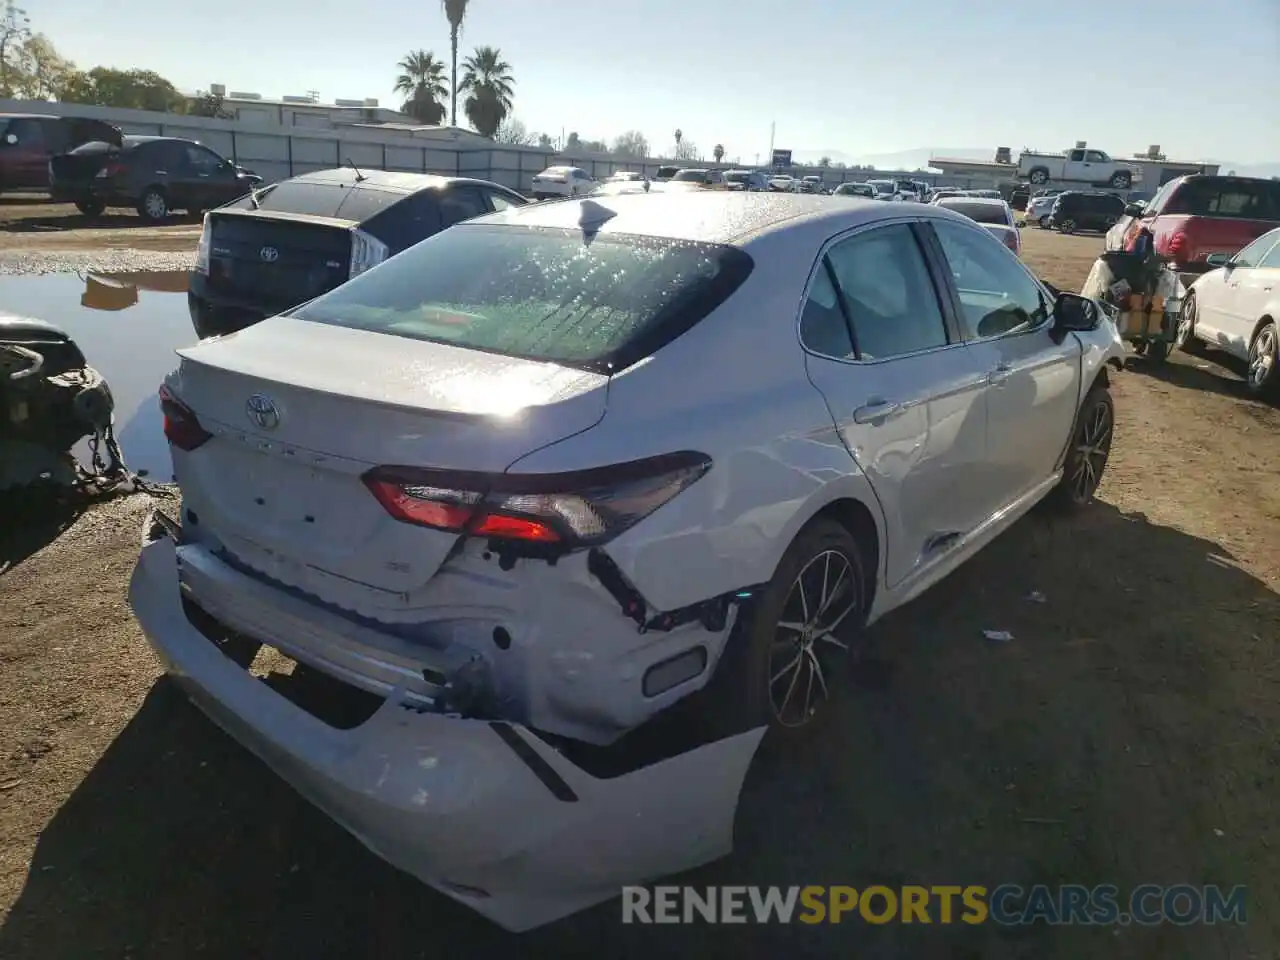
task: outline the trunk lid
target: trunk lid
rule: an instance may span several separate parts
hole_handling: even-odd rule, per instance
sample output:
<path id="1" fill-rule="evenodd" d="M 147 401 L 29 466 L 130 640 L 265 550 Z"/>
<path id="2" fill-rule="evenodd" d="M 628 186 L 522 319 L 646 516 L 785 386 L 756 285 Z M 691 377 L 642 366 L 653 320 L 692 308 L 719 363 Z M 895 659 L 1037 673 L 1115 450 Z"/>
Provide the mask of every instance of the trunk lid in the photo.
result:
<path id="1" fill-rule="evenodd" d="M 93 180 L 101 170 L 109 164 L 119 162 L 122 157 L 122 150 L 116 146 L 104 143 L 94 143 L 80 147 L 75 151 L 54 156 L 49 162 L 50 183 L 78 183 Z"/>
<path id="2" fill-rule="evenodd" d="M 233 299 L 260 305 L 266 313 L 281 312 L 343 284 L 350 277 L 353 220 L 260 210 L 223 210 L 210 212 L 209 221 L 211 231 L 208 280 L 210 289 Z"/>
<path id="3" fill-rule="evenodd" d="M 1280 225 L 1280 221 L 1242 218 L 1187 215 L 1160 215 L 1155 218 L 1153 233 L 1157 252 L 1166 253 L 1174 235 L 1180 232 L 1187 237 L 1177 253 L 1176 261 L 1179 266 L 1206 266 L 1205 260 L 1212 253 L 1235 254 L 1258 237 Z"/>
<path id="4" fill-rule="evenodd" d="M 174 450 L 175 471 L 187 508 L 242 562 L 285 583 L 345 606 L 395 608 L 436 573 L 458 539 L 455 534 L 398 522 L 385 511 L 360 478 L 377 465 L 415 465 L 498 473 L 527 452 L 593 426 L 604 414 L 608 377 L 554 364 L 493 355 L 452 346 L 276 316 L 253 327 L 179 351 L 182 363 L 168 385 L 214 437 L 190 453 Z M 249 398 L 266 398 L 277 415 L 275 424 L 264 427 L 249 417 Z"/>

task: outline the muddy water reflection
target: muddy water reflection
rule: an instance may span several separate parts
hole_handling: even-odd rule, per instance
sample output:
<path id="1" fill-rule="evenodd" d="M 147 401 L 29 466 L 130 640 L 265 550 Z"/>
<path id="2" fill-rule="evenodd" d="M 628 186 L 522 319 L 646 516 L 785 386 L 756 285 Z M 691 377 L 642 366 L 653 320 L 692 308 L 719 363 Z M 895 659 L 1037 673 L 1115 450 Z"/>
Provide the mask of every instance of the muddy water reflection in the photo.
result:
<path id="1" fill-rule="evenodd" d="M 159 480 L 169 480 L 172 468 L 155 393 L 164 376 L 178 365 L 175 349 L 197 342 L 186 303 L 187 276 L 185 270 L 120 274 L 57 274 L 0 277 L 0 310 L 44 320 L 64 329 L 78 344 L 91 365 L 104 375 L 114 395 L 116 432 L 129 467 Z M 87 447 L 75 451 L 84 458 Z"/>

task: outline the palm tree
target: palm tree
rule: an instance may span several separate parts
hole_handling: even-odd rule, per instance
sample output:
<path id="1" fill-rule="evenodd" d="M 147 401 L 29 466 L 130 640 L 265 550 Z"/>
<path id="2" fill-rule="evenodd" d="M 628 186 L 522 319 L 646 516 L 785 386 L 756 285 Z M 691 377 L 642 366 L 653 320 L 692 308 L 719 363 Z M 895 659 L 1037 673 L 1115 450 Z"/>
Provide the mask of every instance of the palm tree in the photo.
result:
<path id="1" fill-rule="evenodd" d="M 716 144 L 713 149 L 713 154 L 714 160 L 718 165 L 721 161 L 725 152 L 723 145 L 719 144 Z"/>
<path id="2" fill-rule="evenodd" d="M 499 49 L 487 46 L 478 48 L 464 63 L 464 76 L 458 89 L 469 93 L 464 105 L 466 114 L 474 127 L 481 135 L 492 138 L 512 108 L 514 79 L 511 73 L 511 66 L 503 60 Z"/>
<path id="3" fill-rule="evenodd" d="M 456 127 L 458 122 L 457 113 L 457 98 L 459 90 L 458 79 L 458 41 L 462 25 L 466 15 L 469 0 L 442 0 L 442 4 L 450 29 L 451 51 L 451 62 L 452 66 L 450 87 L 451 95 L 451 104 L 450 119 L 451 125 Z"/>
<path id="4" fill-rule="evenodd" d="M 422 123 L 439 124 L 443 118 L 444 110 L 441 101 L 446 92 L 443 63 L 435 59 L 432 53 L 420 49 L 411 52 L 397 65 L 400 72 L 394 88 L 397 93 L 404 94 L 406 98 L 402 110 Z"/>

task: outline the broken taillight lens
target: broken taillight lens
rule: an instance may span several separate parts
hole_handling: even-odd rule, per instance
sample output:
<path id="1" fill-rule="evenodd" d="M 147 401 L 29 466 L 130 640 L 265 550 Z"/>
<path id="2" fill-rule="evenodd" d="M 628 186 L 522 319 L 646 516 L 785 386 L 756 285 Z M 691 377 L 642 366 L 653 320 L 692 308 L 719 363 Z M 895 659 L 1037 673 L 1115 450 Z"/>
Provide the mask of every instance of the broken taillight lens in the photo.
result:
<path id="1" fill-rule="evenodd" d="M 615 537 L 649 515 L 704 475 L 712 467 L 710 458 L 696 452 L 680 452 L 607 467 L 557 474 L 490 474 L 462 473 L 438 469 L 392 466 L 374 468 L 363 476 L 363 481 L 387 512 L 401 522 L 479 537 L 574 547 L 598 544 Z"/>
<path id="2" fill-rule="evenodd" d="M 202 427 L 193 411 L 174 396 L 167 386 L 161 386 L 159 393 L 159 400 L 163 417 L 163 430 L 168 441 L 174 446 L 184 451 L 193 451 L 212 438 L 212 434 Z"/>

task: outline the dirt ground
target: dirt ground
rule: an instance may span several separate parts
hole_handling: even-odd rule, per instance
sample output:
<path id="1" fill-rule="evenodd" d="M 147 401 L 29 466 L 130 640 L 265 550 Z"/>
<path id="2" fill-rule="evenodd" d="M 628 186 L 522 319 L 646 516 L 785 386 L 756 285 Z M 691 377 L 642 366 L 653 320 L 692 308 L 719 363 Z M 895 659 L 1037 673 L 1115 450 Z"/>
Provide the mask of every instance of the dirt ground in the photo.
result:
<path id="1" fill-rule="evenodd" d="M 193 251 L 201 230 L 200 221 L 178 213 L 162 226 L 146 227 L 135 212 L 123 210 L 114 210 L 93 219 L 85 217 L 71 204 L 52 204 L 39 197 L 5 197 L 0 204 L 0 251 L 32 251 L 130 249 L 149 251 Z"/>
<path id="2" fill-rule="evenodd" d="M 1280 411 L 1243 398 L 1237 371 L 1181 355 L 1161 369 L 1136 361 L 1113 381 L 1118 414 L 1115 447 L 1097 504 L 1070 521 L 1032 514 L 944 583 L 877 625 L 829 734 L 800 755 L 757 762 L 741 799 L 734 856 L 696 872 L 687 882 L 701 884 L 1115 884 L 1125 891 L 1141 883 L 1248 885 L 1248 924 L 1240 926 L 1074 928 L 914 925 L 621 927 L 615 902 L 516 940 L 379 862 L 197 713 L 161 676 L 126 606 L 125 593 L 147 500 L 139 496 L 74 513 L 0 522 L 0 958 L 385 957 L 654 955 L 963 958 L 1274 958 L 1280 955 L 1280 742 L 1280 673 L 1274 646 L 1280 635 Z M 1051 283 L 1078 290 L 1102 239 L 1060 236 L 1025 230 L 1025 258 Z M 1009 630 L 1008 644 L 984 640 L 983 629 Z M 0 226 L 0 244 L 18 242 Z"/>

